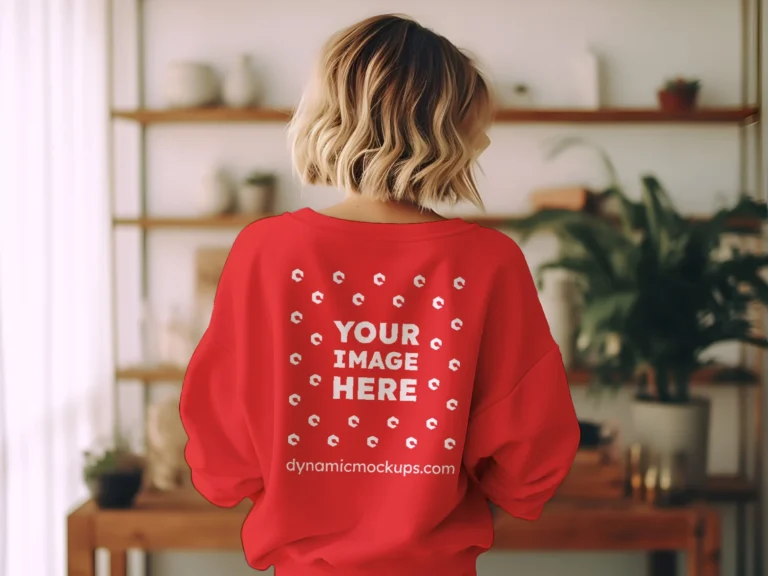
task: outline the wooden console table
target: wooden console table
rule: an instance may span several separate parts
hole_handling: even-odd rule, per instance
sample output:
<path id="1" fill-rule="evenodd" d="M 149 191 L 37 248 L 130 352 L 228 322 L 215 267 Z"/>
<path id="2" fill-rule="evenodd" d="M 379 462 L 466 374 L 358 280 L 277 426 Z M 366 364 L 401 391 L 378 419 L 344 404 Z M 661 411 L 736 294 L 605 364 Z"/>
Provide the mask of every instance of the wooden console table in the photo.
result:
<path id="1" fill-rule="evenodd" d="M 651 569 L 654 575 L 675 573 L 669 562 L 670 551 L 688 552 L 686 576 L 720 576 L 720 517 L 715 511 L 704 505 L 664 510 L 624 501 L 608 502 L 563 502 L 551 502 L 538 522 L 524 523 L 503 515 L 496 523 L 494 550 L 556 551 L 647 551 L 654 554 Z M 90 500 L 68 516 L 68 576 L 95 576 L 95 550 L 102 547 L 110 552 L 111 576 L 126 576 L 126 553 L 129 548 L 153 552 L 176 550 L 224 550 L 241 551 L 240 530 L 249 505 L 231 509 L 219 509 L 207 503 L 196 494 L 147 494 L 139 497 L 135 508 L 128 510 L 101 510 Z"/>

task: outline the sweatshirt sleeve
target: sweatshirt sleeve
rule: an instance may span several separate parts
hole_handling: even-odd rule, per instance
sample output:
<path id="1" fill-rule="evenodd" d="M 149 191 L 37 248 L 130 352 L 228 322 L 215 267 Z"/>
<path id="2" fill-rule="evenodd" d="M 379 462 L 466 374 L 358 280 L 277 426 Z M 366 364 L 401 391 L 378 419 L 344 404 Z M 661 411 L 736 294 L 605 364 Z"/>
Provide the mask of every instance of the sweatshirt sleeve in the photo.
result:
<path id="1" fill-rule="evenodd" d="M 246 498 L 254 499 L 263 488 L 262 473 L 251 437 L 244 401 L 243 388 L 252 380 L 248 377 L 253 368 L 248 361 L 249 327 L 253 319 L 245 296 L 249 284 L 250 268 L 242 232 L 230 252 L 218 284 L 210 323 L 191 358 L 183 383 L 180 401 L 180 414 L 188 439 L 185 450 L 185 458 L 191 470 L 192 482 L 196 490 L 212 504 L 223 507 L 233 507 Z"/>
<path id="2" fill-rule="evenodd" d="M 488 498 L 512 516 L 527 520 L 536 520 L 569 471 L 578 448 L 580 433 L 560 352 L 552 337 L 524 256 L 516 244 L 512 246 L 497 274 L 489 301 L 476 374 L 476 378 L 464 457 L 466 468 Z"/>

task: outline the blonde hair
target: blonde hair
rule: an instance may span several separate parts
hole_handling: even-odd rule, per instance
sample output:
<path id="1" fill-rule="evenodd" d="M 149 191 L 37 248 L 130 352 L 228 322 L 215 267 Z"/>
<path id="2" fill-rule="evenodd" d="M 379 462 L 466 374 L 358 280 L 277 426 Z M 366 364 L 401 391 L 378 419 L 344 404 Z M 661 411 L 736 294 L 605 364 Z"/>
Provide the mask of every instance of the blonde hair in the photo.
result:
<path id="1" fill-rule="evenodd" d="M 312 83 L 302 98 L 289 126 L 294 166 L 304 184 L 328 185 L 388 201 L 409 201 L 422 206 L 467 201 L 483 207 L 473 172 L 477 154 L 472 139 L 490 124 L 493 108 L 490 88 L 471 59 L 446 39 L 403 16 L 383 15 L 366 19 L 334 35 L 323 48 Z"/>

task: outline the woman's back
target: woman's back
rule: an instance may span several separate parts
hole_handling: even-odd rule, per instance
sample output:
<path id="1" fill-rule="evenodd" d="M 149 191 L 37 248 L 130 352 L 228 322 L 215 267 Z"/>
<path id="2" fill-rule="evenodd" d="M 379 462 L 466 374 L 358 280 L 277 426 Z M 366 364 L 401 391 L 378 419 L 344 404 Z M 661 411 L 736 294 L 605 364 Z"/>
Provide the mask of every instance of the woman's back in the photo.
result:
<path id="1" fill-rule="evenodd" d="M 524 256 L 515 243 L 503 234 L 455 219 L 446 220 L 421 207 L 435 200 L 476 199 L 470 168 L 481 131 L 459 128 L 467 115 L 482 116 L 473 97 L 480 80 L 448 78 L 452 65 L 436 58 L 444 39 L 398 17 L 380 17 L 336 36 L 323 59 L 330 77 L 323 85 L 339 109 L 330 116 L 326 100 L 305 102 L 293 129 L 298 169 L 310 183 L 332 183 L 350 192 L 348 200 L 325 214 L 305 209 L 256 222 L 238 236 L 221 278 L 211 323 L 189 366 L 181 398 L 182 417 L 189 437 L 187 455 L 196 488 L 215 505 L 230 506 L 247 497 L 255 502 L 242 531 L 247 558 L 256 569 L 275 564 L 278 576 L 475 575 L 475 558 L 493 542 L 489 499 L 520 519 L 535 519 L 567 472 L 578 444 L 578 429 L 559 352 L 549 332 Z M 386 99 L 398 82 L 392 63 L 405 56 L 393 52 L 399 45 L 401 52 L 421 47 L 423 54 L 409 56 L 426 72 L 458 85 L 456 107 L 427 94 L 410 106 Z M 409 90 L 419 95 L 429 87 L 419 74 L 402 76 L 399 92 L 406 104 Z M 373 114 L 370 102 L 404 116 L 400 132 L 386 113 L 364 119 Z M 369 83 L 383 95 L 357 104 Z M 345 98 L 334 73 L 353 86 Z M 356 112 L 362 118 L 344 126 Z"/>

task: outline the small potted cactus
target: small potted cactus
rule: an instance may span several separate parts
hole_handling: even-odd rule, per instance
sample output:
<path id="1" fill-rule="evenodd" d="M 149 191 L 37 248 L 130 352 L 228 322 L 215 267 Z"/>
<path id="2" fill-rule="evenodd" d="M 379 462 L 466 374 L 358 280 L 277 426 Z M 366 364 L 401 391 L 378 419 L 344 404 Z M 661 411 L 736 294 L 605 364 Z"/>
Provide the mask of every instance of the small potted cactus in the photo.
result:
<path id="1" fill-rule="evenodd" d="M 101 508 L 130 508 L 142 485 L 143 472 L 145 467 L 144 458 L 136 454 L 127 447 L 121 444 L 117 444 L 112 448 L 97 452 L 85 452 L 84 478 L 93 498 Z"/>
<path id="2" fill-rule="evenodd" d="M 680 77 L 668 80 L 658 92 L 658 99 L 660 107 L 663 111 L 670 112 L 683 112 L 690 111 L 696 108 L 700 86 L 700 80 L 688 79 Z"/>

